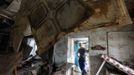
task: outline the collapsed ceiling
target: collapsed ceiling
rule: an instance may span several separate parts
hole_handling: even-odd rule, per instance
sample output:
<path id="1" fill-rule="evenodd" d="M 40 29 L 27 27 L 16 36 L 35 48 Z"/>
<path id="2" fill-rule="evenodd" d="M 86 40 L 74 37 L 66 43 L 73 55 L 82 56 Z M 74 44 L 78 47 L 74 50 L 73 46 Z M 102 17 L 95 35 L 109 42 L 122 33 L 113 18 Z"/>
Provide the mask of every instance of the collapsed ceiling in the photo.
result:
<path id="1" fill-rule="evenodd" d="M 49 49 L 49 47 L 53 46 L 56 41 L 61 37 L 66 34 L 70 32 L 79 31 L 88 30 L 92 28 L 105 26 L 114 25 L 124 25 L 132 23 L 126 8 L 123 0 L 116 0 L 118 1 L 112 0 L 89 0 L 85 1 L 81 0 L 59 0 L 61 1 L 55 0 L 56 1 L 46 0 L 34 1 L 34 2 L 31 0 L 23 0 L 22 3 L 22 5 L 20 9 L 19 15 L 17 15 L 16 24 L 17 27 L 18 25 L 18 28 L 15 28 L 13 32 L 18 31 L 14 36 L 18 36 L 19 37 L 15 37 L 16 43 L 14 43 L 14 47 L 16 51 L 18 46 L 20 42 L 20 40 L 24 37 L 22 34 L 25 30 L 27 26 L 27 25 L 31 25 L 32 31 L 34 36 L 35 36 L 38 46 L 38 53 L 40 54 Z M 19 31 L 19 27 L 21 28 Z M 52 5 L 52 6 L 50 5 L 51 3 Z M 30 5 L 28 4 L 31 3 Z M 24 30 L 23 28 L 24 26 Z"/>
<path id="2" fill-rule="evenodd" d="M 132 17 L 131 13 L 133 13 L 133 8 L 130 6 L 134 3 L 133 2 L 132 0 L 126 0 L 126 4 L 128 7 L 126 8 L 125 3 L 123 0 L 34 0 L 36 1 L 30 0 L 7 0 L 3 0 L 0 2 L 1 8 L 0 14 L 2 17 L 0 18 L 5 18 L 5 17 L 10 20 L 9 23 L 10 25 L 6 27 L 2 32 L 1 30 L 2 34 L 5 30 L 9 29 L 12 31 L 8 31 L 8 35 L 9 33 L 11 39 L 9 44 L 8 42 L 9 48 L 10 51 L 11 47 L 14 52 L 18 52 L 20 51 L 20 47 L 25 36 L 33 35 L 33 36 L 36 40 L 38 47 L 38 54 L 41 55 L 45 53 L 46 51 L 50 50 L 59 39 L 65 35 L 71 32 L 76 32 L 88 30 L 95 28 L 107 26 L 118 25 L 124 25 L 131 24 L 132 22 L 127 10 L 128 9 L 131 16 Z M 5 36 L 4 40 L 5 40 L 9 39 L 9 35 L 3 36 Z M 15 25 L 13 25 L 13 21 L 15 21 Z M 4 20 L 1 21 L 4 23 Z M 1 26 L 0 28 L 3 29 Z M 31 29 L 27 28 L 30 27 Z M 12 25 L 14 26 L 9 26 Z"/>
<path id="3" fill-rule="evenodd" d="M 53 46 L 56 41 L 58 40 L 67 33 L 80 31 L 87 30 L 98 27 L 113 25 L 122 25 L 131 24 L 132 22 L 130 18 L 126 8 L 125 3 L 123 0 L 116 0 L 118 1 L 110 0 L 64 0 L 54 0 L 56 1 L 50 0 L 37 0 L 33 2 L 32 0 L 12 0 L 14 1 L 9 0 L 5 1 L 5 0 L 0 1 L 1 5 L 2 6 L 4 6 L 4 1 L 6 2 L 10 2 L 10 4 L 9 6 L 5 8 L 6 7 L 1 7 L 2 11 L 0 11 L 0 15 L 4 17 L 8 18 L 12 20 L 14 19 L 16 22 L 15 21 L 15 26 L 12 30 L 12 35 L 13 41 L 17 41 L 12 43 L 14 44 L 13 45 L 14 51 L 19 51 L 19 48 L 25 33 L 24 32 L 28 33 L 28 35 L 33 35 L 36 39 L 36 41 L 38 45 L 38 53 L 40 54 L 49 49 L 49 47 Z M 133 2 L 132 0 L 126 0 L 126 4 L 128 7 L 129 12 L 131 13 L 133 8 L 133 7 L 130 6 L 134 3 Z M 31 26 L 31 30 L 27 28 Z M 30 5 L 28 4 L 31 3 Z M 32 34 L 31 32 L 32 30 Z"/>

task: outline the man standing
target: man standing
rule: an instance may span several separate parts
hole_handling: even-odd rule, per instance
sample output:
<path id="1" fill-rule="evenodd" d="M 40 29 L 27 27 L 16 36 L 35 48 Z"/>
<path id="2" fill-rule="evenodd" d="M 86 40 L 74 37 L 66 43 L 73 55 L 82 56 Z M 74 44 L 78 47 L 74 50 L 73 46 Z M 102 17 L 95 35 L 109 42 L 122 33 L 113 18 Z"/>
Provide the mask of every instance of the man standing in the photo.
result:
<path id="1" fill-rule="evenodd" d="M 85 64 L 85 57 L 86 49 L 84 48 L 82 43 L 80 43 L 80 47 L 78 51 L 79 61 L 79 65 L 82 72 L 82 75 L 86 75 Z"/>

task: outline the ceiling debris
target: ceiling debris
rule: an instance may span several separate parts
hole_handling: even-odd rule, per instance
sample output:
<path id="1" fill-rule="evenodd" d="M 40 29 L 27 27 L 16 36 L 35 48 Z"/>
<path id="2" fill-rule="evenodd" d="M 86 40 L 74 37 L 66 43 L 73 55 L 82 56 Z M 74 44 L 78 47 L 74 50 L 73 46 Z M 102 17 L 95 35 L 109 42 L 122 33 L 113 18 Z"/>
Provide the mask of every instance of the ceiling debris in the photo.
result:
<path id="1" fill-rule="evenodd" d="M 125 4 L 123 0 L 89 0 L 87 1 L 77 0 L 53 1 L 37 0 L 33 2 L 32 0 L 23 0 L 22 3 L 22 5 L 19 13 L 20 13 L 17 17 L 16 21 L 16 26 L 18 25 L 18 28 L 22 26 L 21 21 L 18 20 L 22 20 L 20 19 L 24 17 L 28 20 L 23 22 L 28 22 L 31 24 L 33 35 L 35 36 L 39 51 L 38 49 L 39 54 L 40 54 L 49 49 L 49 47 L 55 43 L 58 39 L 57 38 L 58 35 L 63 36 L 66 34 L 70 32 L 87 30 L 98 27 L 113 25 L 124 25 L 131 24 L 132 22 L 127 11 Z M 14 31 L 14 33 L 18 34 L 19 33 L 23 33 Z M 20 37 L 18 38 L 16 38 L 19 43 L 20 39 Z M 52 6 L 50 6 L 50 4 L 55 4 Z M 64 32 L 64 34 L 62 35 L 59 34 L 62 33 Z M 18 35 L 13 35 L 16 36 L 20 36 Z M 19 22 L 21 24 L 18 24 Z M 19 46 L 17 45 L 16 45 L 17 47 Z M 28 4 L 31 3 L 30 5 Z M 86 16 L 89 15 L 88 17 Z"/>

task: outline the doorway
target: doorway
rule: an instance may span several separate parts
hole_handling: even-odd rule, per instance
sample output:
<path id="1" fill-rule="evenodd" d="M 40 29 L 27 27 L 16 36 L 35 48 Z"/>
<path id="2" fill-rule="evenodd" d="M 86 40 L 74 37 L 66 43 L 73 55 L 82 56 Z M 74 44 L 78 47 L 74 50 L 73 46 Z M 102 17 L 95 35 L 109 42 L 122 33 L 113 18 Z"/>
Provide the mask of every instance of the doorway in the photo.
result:
<path id="1" fill-rule="evenodd" d="M 65 75 L 81 75 L 81 71 L 79 65 L 79 61 L 78 50 L 80 47 L 80 43 L 82 43 L 84 48 L 87 50 L 89 50 L 89 41 L 88 37 L 82 37 L 78 38 L 68 38 L 68 55 L 67 60 L 69 63 L 73 63 L 74 64 L 71 70 L 71 74 L 69 73 Z M 88 75 L 91 75 L 89 74 L 90 70 L 90 67 L 89 62 L 90 64 L 89 59 L 89 52 L 86 52 L 85 55 L 86 55 L 85 60 L 86 60 L 85 65 L 86 73 L 87 71 Z"/>

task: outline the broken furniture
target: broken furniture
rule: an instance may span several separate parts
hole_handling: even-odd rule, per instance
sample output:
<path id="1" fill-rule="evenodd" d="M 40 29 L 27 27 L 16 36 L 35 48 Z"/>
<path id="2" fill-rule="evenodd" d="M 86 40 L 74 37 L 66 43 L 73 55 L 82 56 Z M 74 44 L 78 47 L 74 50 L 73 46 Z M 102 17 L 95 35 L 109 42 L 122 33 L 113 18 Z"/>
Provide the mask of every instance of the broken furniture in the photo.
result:
<path id="1" fill-rule="evenodd" d="M 111 56 L 106 55 L 102 55 L 101 58 L 105 59 L 104 60 L 102 64 L 96 74 L 96 75 L 100 75 L 99 74 L 101 70 L 105 64 L 106 62 L 110 64 L 118 69 L 123 72 L 129 75 L 134 75 L 134 70 L 131 68 L 120 63 L 116 60 L 115 59 L 110 57 Z"/>

